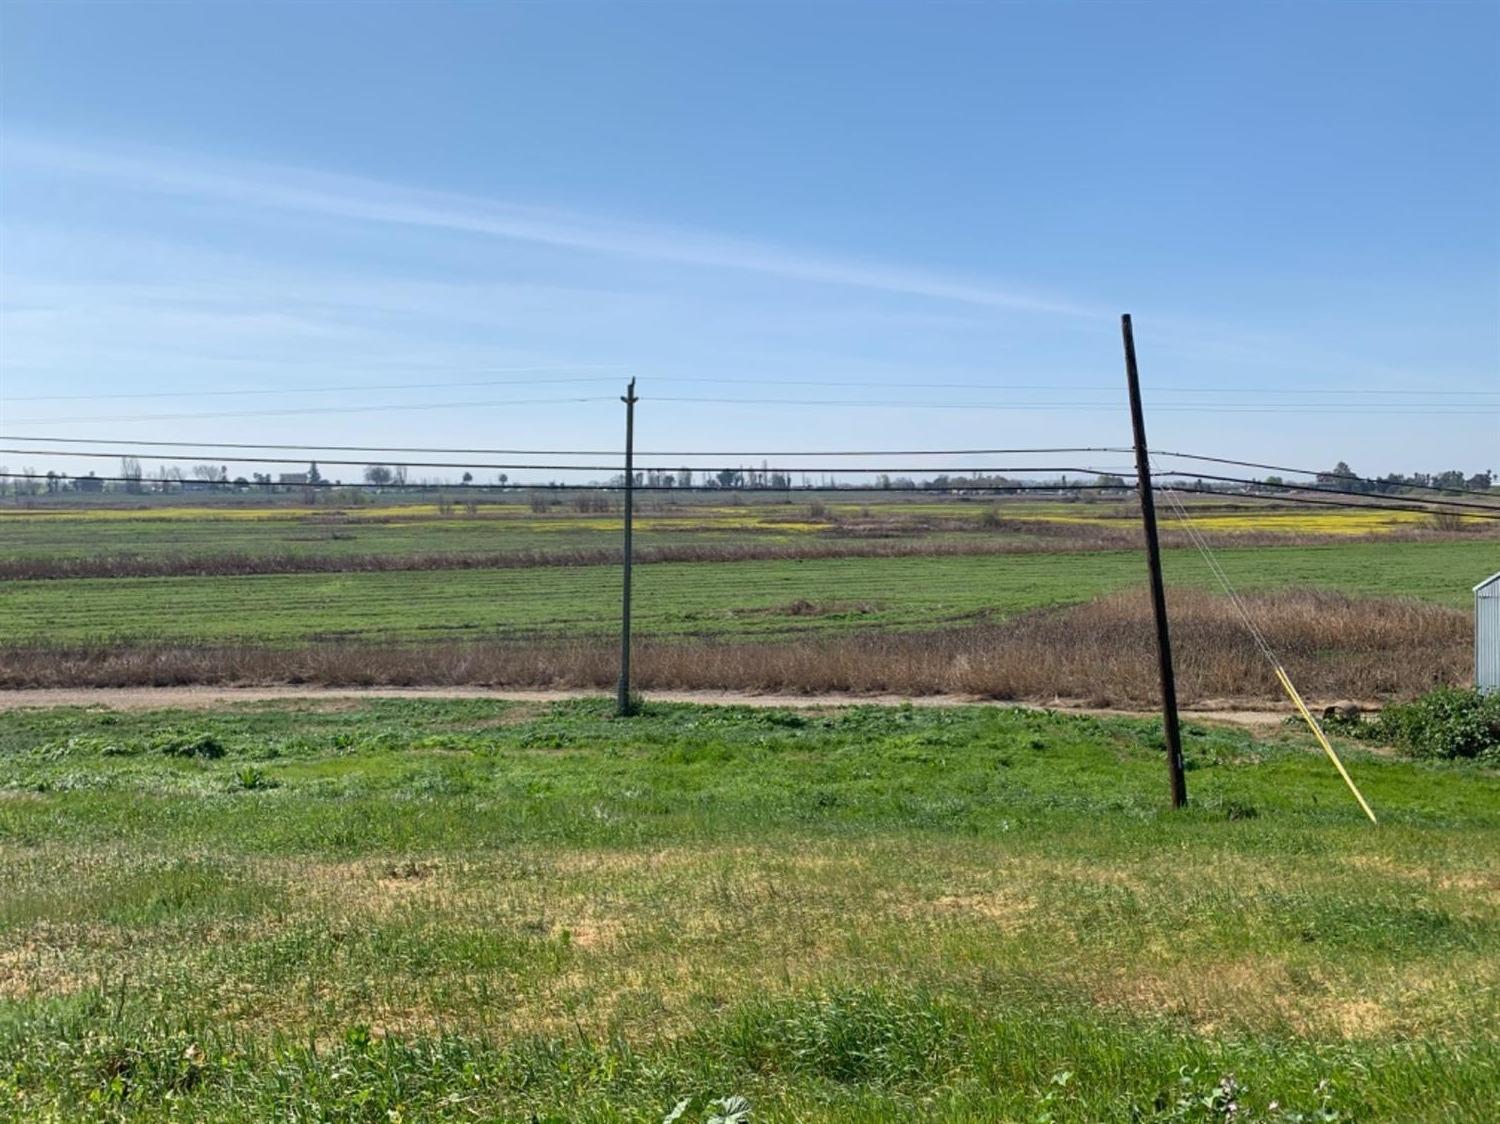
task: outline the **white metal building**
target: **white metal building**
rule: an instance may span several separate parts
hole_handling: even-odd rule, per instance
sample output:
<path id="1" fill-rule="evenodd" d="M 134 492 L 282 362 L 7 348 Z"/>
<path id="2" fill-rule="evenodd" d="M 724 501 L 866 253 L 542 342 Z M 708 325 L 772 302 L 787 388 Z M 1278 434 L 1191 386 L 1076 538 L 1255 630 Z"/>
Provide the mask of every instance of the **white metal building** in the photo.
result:
<path id="1" fill-rule="evenodd" d="M 1500 690 L 1500 572 L 1474 587 L 1475 603 L 1475 685 L 1481 690 Z"/>

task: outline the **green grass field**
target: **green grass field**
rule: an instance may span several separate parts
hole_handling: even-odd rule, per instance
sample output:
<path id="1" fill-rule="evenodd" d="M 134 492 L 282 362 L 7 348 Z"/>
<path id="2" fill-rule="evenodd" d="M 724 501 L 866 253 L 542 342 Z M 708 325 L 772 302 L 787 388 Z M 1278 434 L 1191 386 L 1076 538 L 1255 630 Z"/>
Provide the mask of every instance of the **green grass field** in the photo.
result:
<path id="1" fill-rule="evenodd" d="M 705 1121 L 711 1098 L 748 1097 L 757 1121 L 1490 1121 L 1500 1094 L 1500 778 L 1492 769 L 1414 764 L 1351 748 L 1350 767 L 1383 820 L 1372 828 L 1305 736 L 1188 729 L 1190 810 L 1167 812 L 1159 736 L 1149 724 L 987 708 L 788 711 L 653 705 L 640 719 L 612 720 L 604 704 L 370 701 L 138 713 L 75 709 L 0 712 L 0 1115 L 19 1120 L 660 1121 L 684 1098 L 683 1120 Z"/>
<path id="2" fill-rule="evenodd" d="M 540 567 L 528 569 L 19 581 L 0 584 L 0 633 L 11 643 L 75 642 L 88 639 L 292 642 L 318 637 L 423 639 L 607 633 L 617 626 L 619 573 L 616 567 Z M 1144 561 L 1136 552 L 1100 551 L 1006 556 L 821 559 L 648 565 L 636 569 L 635 625 L 642 635 L 774 636 L 813 630 L 864 628 L 924 628 L 1081 600 L 1144 581 Z M 1360 594 L 1420 597 L 1456 607 L 1468 604 L 1471 586 L 1500 565 L 1495 541 L 1355 542 L 1310 546 L 1227 548 L 1217 552 L 1233 582 L 1246 589 L 1306 584 Z M 1207 586 L 1213 581 L 1197 552 L 1165 551 L 1168 581 Z M 797 600 L 812 602 L 816 612 L 793 616 L 786 608 Z"/>

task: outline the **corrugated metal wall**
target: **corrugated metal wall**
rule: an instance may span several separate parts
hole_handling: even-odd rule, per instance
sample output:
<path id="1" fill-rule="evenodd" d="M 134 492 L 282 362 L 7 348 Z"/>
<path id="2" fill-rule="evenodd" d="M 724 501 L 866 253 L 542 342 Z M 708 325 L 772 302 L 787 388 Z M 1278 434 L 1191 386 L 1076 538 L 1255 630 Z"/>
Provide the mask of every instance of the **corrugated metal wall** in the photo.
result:
<path id="1" fill-rule="evenodd" d="M 1500 574 L 1496 574 L 1475 588 L 1475 686 L 1485 690 L 1500 690 Z"/>

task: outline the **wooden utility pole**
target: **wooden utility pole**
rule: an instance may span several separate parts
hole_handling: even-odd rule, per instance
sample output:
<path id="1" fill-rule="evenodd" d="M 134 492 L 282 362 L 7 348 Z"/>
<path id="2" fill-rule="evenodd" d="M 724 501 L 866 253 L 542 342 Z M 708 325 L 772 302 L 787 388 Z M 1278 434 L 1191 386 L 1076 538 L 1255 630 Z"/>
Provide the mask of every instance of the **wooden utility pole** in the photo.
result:
<path id="1" fill-rule="evenodd" d="M 1122 331 L 1131 411 L 1139 493 L 1146 544 L 1157 641 L 1165 739 L 1167 751 L 1172 806 L 1179 809 L 1187 803 L 1187 796 L 1163 578 L 1150 470 L 1149 448 L 1146 438 L 1131 317 L 1126 313 L 1122 318 Z"/>
<path id="2" fill-rule="evenodd" d="M 625 455 L 625 480 L 623 508 L 623 574 L 620 672 L 617 690 L 617 716 L 624 717 L 633 713 L 634 707 L 631 695 L 631 621 L 633 502 L 634 475 L 633 464 L 633 428 L 634 406 L 638 400 L 635 391 L 635 379 L 632 378 L 622 399 L 626 406 Z"/>

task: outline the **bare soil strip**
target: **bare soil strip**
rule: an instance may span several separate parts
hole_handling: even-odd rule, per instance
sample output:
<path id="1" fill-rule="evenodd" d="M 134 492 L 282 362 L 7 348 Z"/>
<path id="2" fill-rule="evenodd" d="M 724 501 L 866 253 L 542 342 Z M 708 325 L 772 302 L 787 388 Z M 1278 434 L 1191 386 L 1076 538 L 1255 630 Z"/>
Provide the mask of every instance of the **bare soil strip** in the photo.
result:
<path id="1" fill-rule="evenodd" d="M 365 700 L 388 698 L 417 699 L 486 699 L 541 703 L 600 697 L 599 690 L 581 689 L 516 690 L 473 687 L 424 687 L 359 689 L 306 686 L 215 687 L 201 686 L 94 688 L 49 688 L 0 691 L 0 710 L 73 706 L 127 710 L 174 709 L 211 709 L 244 702 Z M 818 709 L 863 705 L 941 707 L 978 705 L 1025 709 L 1051 709 L 1095 716 L 1153 717 L 1155 712 L 1089 707 L 1076 700 L 1059 699 L 1049 703 L 1000 701 L 957 695 L 928 695 L 909 698 L 891 694 L 830 693 L 817 695 L 710 691 L 668 691 L 650 691 L 649 701 L 782 708 Z M 1282 723 L 1290 712 L 1285 708 L 1272 709 L 1254 701 L 1225 700 L 1181 711 L 1185 718 L 1223 722 L 1248 727 L 1268 727 Z"/>

